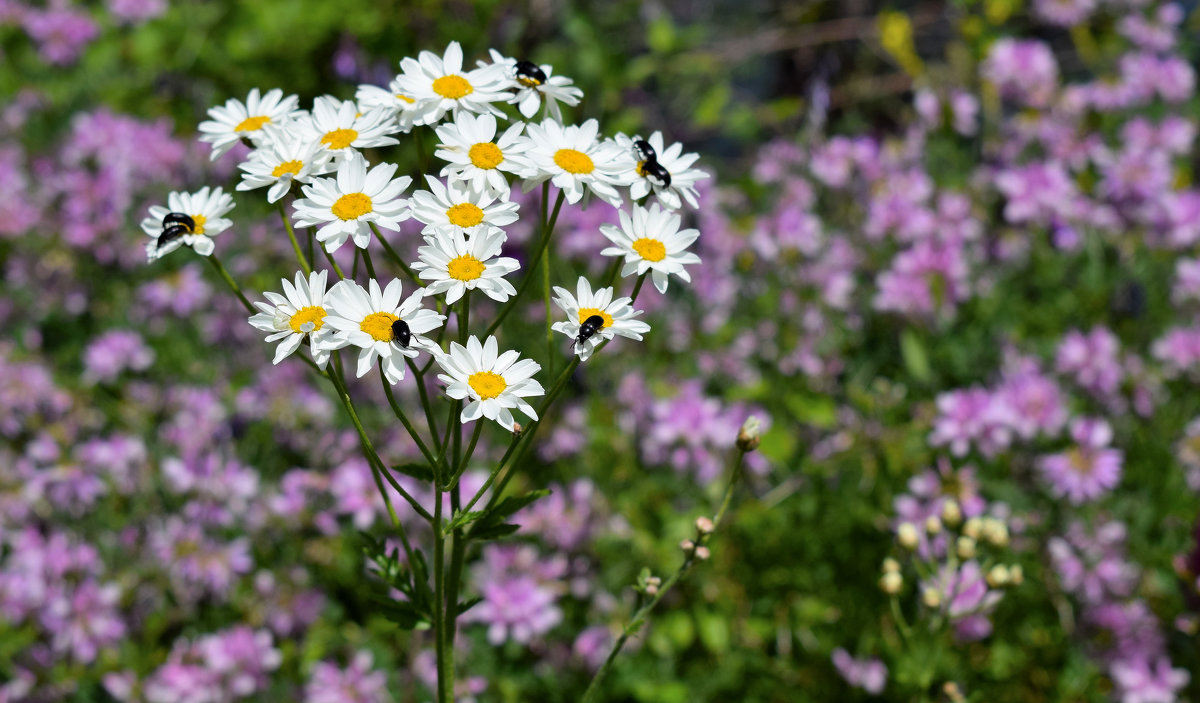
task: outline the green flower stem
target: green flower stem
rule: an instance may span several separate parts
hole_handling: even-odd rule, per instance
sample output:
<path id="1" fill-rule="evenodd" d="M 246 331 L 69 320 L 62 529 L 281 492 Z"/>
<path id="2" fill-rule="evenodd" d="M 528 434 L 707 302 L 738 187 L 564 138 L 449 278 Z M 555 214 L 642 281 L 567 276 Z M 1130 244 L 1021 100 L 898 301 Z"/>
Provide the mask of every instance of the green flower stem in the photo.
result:
<path id="1" fill-rule="evenodd" d="M 279 212 L 293 248 L 302 269 L 306 276 L 312 273 L 312 269 L 300 246 L 295 234 L 290 218 L 287 216 L 283 200 L 282 199 L 277 202 Z"/>
<path id="2" fill-rule="evenodd" d="M 381 233 L 375 223 L 371 222 L 369 225 L 376 237 L 384 249 L 389 258 L 415 283 L 419 286 L 422 285 L 417 275 L 411 268 L 386 240 Z"/>
<path id="3" fill-rule="evenodd" d="M 462 457 L 460 462 L 456 464 L 456 468 L 452 477 L 445 489 L 447 490 L 458 489 L 459 481 L 465 470 L 473 454 L 484 424 L 482 420 L 477 420 L 471 439 L 465 452 Z"/>
<path id="4" fill-rule="evenodd" d="M 565 196 L 561 189 L 556 200 L 552 214 L 544 228 L 540 244 L 529 264 L 528 270 L 531 272 L 536 269 L 547 249 Z M 516 293 L 502 308 L 485 332 L 484 337 L 491 335 L 514 308 L 534 277 L 531 273 L 527 273 Z M 548 196 L 549 187 L 548 182 L 543 185 L 543 203 Z"/>
<path id="5" fill-rule="evenodd" d="M 550 256 L 544 256 L 542 263 L 543 276 L 546 334 L 546 347 L 548 372 L 553 376 L 556 357 L 554 351 L 553 334 L 552 330 L 553 316 L 551 301 Z"/>
<path id="6" fill-rule="evenodd" d="M 688 573 L 695 562 L 695 549 L 691 549 L 686 555 L 682 564 L 670 577 L 659 586 L 657 593 L 637 610 L 628 625 L 624 627 L 604 663 L 591 680 L 581 700 L 582 703 L 588 703 L 594 700 L 599 691 L 599 686 L 611 668 L 616 658 L 630 637 L 639 631 L 653 610 L 670 590 Z M 735 451 L 729 478 L 722 503 L 713 521 L 714 533 L 729 508 L 741 473 L 742 465 L 746 452 L 739 449 Z M 698 537 L 696 541 L 698 545 L 710 537 L 711 533 L 706 536 Z"/>
<path id="7" fill-rule="evenodd" d="M 458 614 L 458 595 L 461 582 L 467 544 L 461 528 L 454 530 L 447 584 L 445 621 L 450 635 L 450 655 L 447 659 L 446 675 L 452 683 L 455 677 L 453 649 L 453 642 Z M 461 493 L 457 483 L 451 490 L 451 510 L 456 513 L 461 510 Z"/>
<path id="8" fill-rule="evenodd" d="M 373 262 L 367 249 L 362 249 L 357 251 L 362 256 L 368 275 L 373 279 L 378 280 Z"/>
<path id="9" fill-rule="evenodd" d="M 397 402 L 391 389 L 391 385 L 383 371 L 383 363 L 381 359 L 379 366 L 380 376 L 386 397 L 394 413 L 408 432 L 416 444 L 422 455 L 429 464 L 432 471 L 436 463 L 436 459 L 422 440 L 420 436 L 406 416 Z"/>
<path id="10" fill-rule="evenodd" d="M 417 368 L 411 359 L 406 357 L 406 362 L 410 370 L 414 375 L 425 417 L 435 448 L 440 453 L 442 448 L 440 436 L 435 419 L 432 406 L 430 402 L 424 380 L 424 371 Z"/>
<path id="11" fill-rule="evenodd" d="M 239 299 L 248 312 L 255 314 L 258 312 L 248 300 L 238 285 L 233 279 L 228 271 L 221 263 L 214 252 L 206 257 L 217 272 Z"/>
<path id="12" fill-rule="evenodd" d="M 435 501 L 433 521 L 434 543 L 434 602 L 433 623 L 438 681 L 437 686 L 437 703 L 452 703 L 453 684 L 448 673 L 448 668 L 454 665 L 448 661 L 453 652 L 453 644 L 447 647 L 447 640 L 453 638 L 446 632 L 444 579 L 445 561 L 445 539 L 443 535 L 443 495 L 440 485 L 435 485 Z"/>
<path id="13" fill-rule="evenodd" d="M 637 280 L 634 288 L 631 294 L 631 305 L 635 302 L 641 290 L 649 272 L 648 270 L 647 272 L 640 275 Z"/>

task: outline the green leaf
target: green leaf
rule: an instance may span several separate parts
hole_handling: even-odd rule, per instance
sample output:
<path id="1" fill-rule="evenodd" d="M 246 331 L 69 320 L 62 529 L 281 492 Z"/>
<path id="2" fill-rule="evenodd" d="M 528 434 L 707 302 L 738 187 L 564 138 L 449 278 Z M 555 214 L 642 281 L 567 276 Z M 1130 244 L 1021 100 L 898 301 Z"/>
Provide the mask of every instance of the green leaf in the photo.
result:
<path id="1" fill-rule="evenodd" d="M 911 329 L 905 329 L 902 333 L 900 339 L 901 354 L 908 371 L 913 378 L 922 383 L 928 383 L 932 377 L 932 372 L 927 354 L 921 342 Z"/>
<path id="2" fill-rule="evenodd" d="M 458 614 L 461 615 L 472 608 L 479 603 L 483 601 L 483 597 L 475 597 L 458 603 L 457 610 Z"/>
<path id="3" fill-rule="evenodd" d="M 508 517 L 542 497 L 549 495 L 552 492 L 548 489 L 533 491 L 520 496 L 511 496 L 505 499 L 488 511 L 487 522 L 498 522 L 503 518 Z"/>
<path id="4" fill-rule="evenodd" d="M 495 540 L 507 536 L 516 532 L 520 529 L 520 525 L 511 523 L 500 523 L 500 524 L 485 526 L 478 526 L 472 530 L 470 537 L 475 540 Z"/>
<path id="5" fill-rule="evenodd" d="M 459 510 L 442 528 L 443 535 L 447 535 L 463 527 L 480 519 L 485 515 L 485 511 L 472 511 L 464 513 Z"/>

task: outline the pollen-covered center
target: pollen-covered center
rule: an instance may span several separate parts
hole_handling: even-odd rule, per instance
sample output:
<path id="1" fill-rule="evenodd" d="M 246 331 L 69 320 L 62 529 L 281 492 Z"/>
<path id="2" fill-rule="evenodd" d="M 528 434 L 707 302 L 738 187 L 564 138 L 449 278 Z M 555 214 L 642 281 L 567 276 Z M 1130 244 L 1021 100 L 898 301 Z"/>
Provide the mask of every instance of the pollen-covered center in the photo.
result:
<path id="1" fill-rule="evenodd" d="M 374 340 L 384 342 L 391 342 L 393 338 L 393 334 L 392 327 L 393 323 L 399 319 L 396 315 L 384 312 L 377 312 L 366 316 L 360 324 L 360 330 L 371 336 Z"/>
<path id="2" fill-rule="evenodd" d="M 560 149 L 555 152 L 554 161 L 563 170 L 573 174 L 589 174 L 595 170 L 594 162 L 587 154 L 573 149 Z"/>
<path id="3" fill-rule="evenodd" d="M 496 144 L 489 142 L 475 143 L 469 150 L 469 157 L 473 165 L 478 168 L 487 170 L 496 168 L 502 162 L 504 157 L 502 151 Z"/>
<path id="4" fill-rule="evenodd" d="M 473 203 L 462 203 L 453 206 L 446 211 L 446 214 L 450 223 L 456 226 L 464 228 L 470 228 L 478 225 L 484 220 L 484 214 L 483 210 Z"/>
<path id="5" fill-rule="evenodd" d="M 439 78 L 433 81 L 432 87 L 435 93 L 445 98 L 456 100 L 466 96 L 474 92 L 473 86 L 464 77 L 457 75 L 447 75 Z"/>
<path id="6" fill-rule="evenodd" d="M 665 245 L 661 242 L 655 239 L 649 238 L 641 238 L 636 240 L 632 243 L 632 247 L 642 259 L 653 262 L 657 262 L 663 260 L 666 255 Z"/>
<path id="7" fill-rule="evenodd" d="M 610 314 L 597 308 L 580 308 L 578 322 L 582 325 L 586 320 L 592 316 L 600 316 L 603 320 L 603 328 L 607 328 L 613 325 L 613 319 Z"/>
<path id="8" fill-rule="evenodd" d="M 272 120 L 269 116 L 261 115 L 263 116 L 254 116 L 248 117 L 239 123 L 234 129 L 235 132 L 247 132 L 259 130 L 265 124 Z"/>
<path id="9" fill-rule="evenodd" d="M 194 227 L 192 230 L 192 234 L 205 234 L 205 226 L 207 218 L 201 214 L 195 214 L 191 216 L 194 222 Z"/>
<path id="10" fill-rule="evenodd" d="M 485 270 L 485 265 L 472 255 L 467 254 L 458 257 L 450 261 L 447 267 L 447 272 L 450 277 L 460 281 L 467 282 L 479 279 Z"/>
<path id="11" fill-rule="evenodd" d="M 293 160 L 279 163 L 272 171 L 272 177 L 279 178 L 286 174 L 297 175 L 303 167 L 303 162 L 299 160 Z"/>
<path id="12" fill-rule="evenodd" d="M 347 128 L 343 128 L 329 131 L 321 138 L 320 142 L 331 149 L 342 149 L 348 147 L 358 138 L 359 134 L 356 130 Z"/>
<path id="13" fill-rule="evenodd" d="M 469 377 L 468 382 L 470 386 L 477 396 L 482 400 L 486 400 L 495 398 L 501 394 L 507 387 L 507 383 L 502 376 L 490 371 L 481 371 L 473 374 Z"/>
<path id="14" fill-rule="evenodd" d="M 365 214 L 372 212 L 372 202 L 369 196 L 363 193 L 353 193 L 342 195 L 331 207 L 332 213 L 344 221 L 353 220 Z"/>
<path id="15" fill-rule="evenodd" d="M 323 327 L 323 320 L 326 315 L 325 308 L 318 306 L 308 306 L 298 310 L 289 320 L 289 325 L 293 332 L 300 333 L 317 331 Z M 305 330 L 305 325 L 313 325 L 309 328 Z"/>

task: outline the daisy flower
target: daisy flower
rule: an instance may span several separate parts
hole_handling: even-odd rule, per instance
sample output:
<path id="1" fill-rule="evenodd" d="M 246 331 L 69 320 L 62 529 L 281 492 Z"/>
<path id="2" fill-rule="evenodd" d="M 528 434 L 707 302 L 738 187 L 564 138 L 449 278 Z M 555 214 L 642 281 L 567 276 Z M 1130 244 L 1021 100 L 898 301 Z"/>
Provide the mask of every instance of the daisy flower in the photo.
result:
<path id="1" fill-rule="evenodd" d="M 533 168 L 524 154 L 532 145 L 520 136 L 525 123 L 512 124 L 497 140 L 497 121 L 493 115 L 473 115 L 463 111 L 450 123 L 436 127 L 436 133 L 440 141 L 434 156 L 449 163 L 441 171 L 440 176 L 467 183 L 476 190 L 486 189 L 489 194 L 507 199 L 510 187 L 504 175 L 505 172 L 522 177 Z"/>
<path id="2" fill-rule="evenodd" d="M 494 65 L 503 69 L 503 74 L 507 80 L 506 88 L 517 91 L 508 102 L 517 105 L 520 112 L 527 119 L 533 118 L 541 104 L 545 103 L 549 117 L 561 123 L 562 117 L 559 101 L 572 107 L 577 105 L 583 96 L 583 91 L 574 86 L 571 79 L 561 76 L 552 75 L 554 69 L 548 64 L 539 65 L 529 61 L 519 61 L 514 58 L 504 56 L 492 48 L 490 54 Z M 481 61 L 479 65 L 483 67 L 488 65 Z"/>
<path id="3" fill-rule="evenodd" d="M 364 84 L 359 86 L 356 92 L 355 99 L 360 109 L 363 113 L 381 111 L 391 119 L 396 120 L 399 130 L 405 133 L 410 132 L 419 113 L 415 109 L 416 100 L 400 91 L 398 78 L 392 80 L 387 89 L 377 86 Z"/>
<path id="4" fill-rule="evenodd" d="M 667 174 L 666 182 L 647 168 L 647 161 L 641 158 L 633 143 L 642 140 L 640 136 L 629 137 L 619 133 L 615 139 L 616 144 L 634 157 L 634 167 L 630 195 L 633 200 L 640 200 L 652 192 L 667 209 L 676 210 L 682 206 L 681 197 L 693 208 L 698 208 L 698 193 L 695 187 L 697 181 L 709 178 L 709 174 L 691 166 L 700 156 L 695 153 L 682 154 L 683 146 L 679 142 L 665 148 L 662 132 L 656 131 L 646 141 L 654 151 L 654 160 Z"/>
<path id="5" fill-rule="evenodd" d="M 274 203 L 281 199 L 289 190 L 293 182 L 309 183 L 314 175 L 326 173 L 332 168 L 328 156 L 317 141 L 306 139 L 296 132 L 279 128 L 266 128 L 268 135 L 262 146 L 251 153 L 247 161 L 238 166 L 244 173 L 236 189 L 241 192 L 268 186 L 268 202 Z"/>
<path id="6" fill-rule="evenodd" d="M 408 201 L 398 196 L 411 184 L 411 178 L 407 176 L 392 179 L 398 165 L 385 163 L 377 165 L 368 172 L 365 158 L 356 152 L 339 164 L 336 178 L 318 178 L 302 188 L 305 198 L 295 201 L 296 225 L 300 227 L 319 226 L 316 239 L 324 243 L 328 252 L 333 253 L 351 237 L 358 248 L 366 248 L 371 238 L 370 223 L 397 232 L 400 222 L 409 218 Z"/>
<path id="7" fill-rule="evenodd" d="M 261 312 L 250 317 L 248 322 L 256 328 L 270 334 L 265 341 L 269 343 L 280 341 L 273 362 L 277 364 L 297 350 L 307 335 L 314 361 L 320 369 L 324 369 L 331 353 L 325 346 L 333 330 L 325 325 L 327 311 L 324 305 L 327 271 L 311 272 L 307 282 L 300 272 L 296 272 L 294 285 L 286 279 L 282 279 L 283 295 L 273 292 L 263 293 L 269 303 L 257 302 L 253 303 Z"/>
<path id="8" fill-rule="evenodd" d="M 520 268 L 519 262 L 513 258 L 497 256 L 506 237 L 502 231 L 494 229 L 476 233 L 468 242 L 461 230 L 446 234 L 426 235 L 425 240 L 429 244 L 418 249 L 419 261 L 412 264 L 412 268 L 419 273 L 419 279 L 434 281 L 425 288 L 425 295 L 434 295 L 445 292 L 447 304 L 452 304 L 461 298 L 467 290 L 480 290 L 496 301 L 503 302 L 516 293 L 515 288 L 502 277 Z"/>
<path id="9" fill-rule="evenodd" d="M 316 98 L 305 136 L 319 142 L 329 154 L 342 158 L 358 149 L 399 144 L 397 139 L 388 136 L 399 128 L 386 111 L 369 111 L 360 113 L 358 105 L 352 100 L 340 101 L 330 95 Z"/>
<path id="10" fill-rule="evenodd" d="M 535 410 L 522 398 L 545 395 L 544 388 L 532 376 L 540 370 L 540 365 L 528 359 L 518 361 L 519 353 L 511 350 L 498 355 L 498 345 L 495 337 L 490 335 L 482 345 L 477 337 L 470 336 L 465 348 L 456 342 L 451 343 L 449 352 L 437 356 L 438 363 L 446 373 L 437 376 L 447 386 L 446 393 L 451 398 L 460 400 L 470 397 L 472 401 L 462 410 L 461 423 L 473 422 L 482 416 L 495 421 L 511 432 L 516 428 L 511 409 L 517 408 L 533 420 L 538 420 Z"/>
<path id="11" fill-rule="evenodd" d="M 216 160 L 245 137 L 257 142 L 263 135 L 262 129 L 267 125 L 282 125 L 301 116 L 303 112 L 297 109 L 298 97 L 294 95 L 284 97 L 281 89 L 272 89 L 261 97 L 258 87 L 249 92 L 245 103 L 231 97 L 224 105 L 210 108 L 207 114 L 213 119 L 200 122 L 201 141 L 212 143 L 211 160 Z"/>
<path id="12" fill-rule="evenodd" d="M 488 113 L 503 117 L 504 113 L 491 104 L 509 99 L 512 95 L 504 91 L 502 71 L 492 67 L 463 71 L 463 56 L 459 42 L 450 42 L 442 58 L 429 51 L 421 51 L 418 61 L 407 57 L 400 62 L 402 73 L 396 80 L 397 91 L 415 99 L 416 125 L 435 125 L 449 111 L 456 117 L 461 112 Z"/>
<path id="13" fill-rule="evenodd" d="M 432 353 L 438 346 L 424 334 L 441 326 L 446 317 L 422 307 L 423 291 L 418 289 L 402 302 L 402 282 L 394 278 L 382 291 L 376 279 L 369 280 L 369 290 L 348 279 L 337 283 L 327 294 L 328 314 L 324 322 L 337 333 L 325 344 L 329 350 L 350 346 L 360 347 L 356 375 L 361 378 L 381 359 L 385 377 L 393 385 L 404 379 L 405 373 L 404 357 L 415 358 L 422 348 Z"/>
<path id="14" fill-rule="evenodd" d="M 585 186 L 602 199 L 616 207 L 621 207 L 622 198 L 615 187 L 629 185 L 632 158 L 613 143 L 598 141 L 598 122 L 593 118 L 578 126 L 564 126 L 553 120 L 545 120 L 540 125 L 532 124 L 527 125 L 527 138 L 533 144 L 528 154 L 533 167 L 526 180 L 525 191 L 548 179 L 565 194 L 568 202 L 575 205 L 583 196 Z"/>
<path id="15" fill-rule="evenodd" d="M 432 176 L 425 176 L 431 190 L 414 192 L 410 201 L 410 207 L 413 217 L 426 225 L 423 234 L 448 234 L 459 232 L 472 237 L 482 230 L 501 228 L 518 220 L 517 211 L 520 205 L 511 201 L 494 202 L 494 198 L 483 191 L 477 191 L 460 182 L 450 182 L 448 186 Z"/>
<path id="16" fill-rule="evenodd" d="M 215 248 L 211 238 L 232 226 L 232 221 L 222 217 L 235 207 L 231 196 L 218 187 L 211 190 L 207 186 L 194 193 L 171 192 L 168 196 L 168 207 L 156 206 L 149 207 L 149 216 L 141 222 L 142 230 L 153 239 L 146 244 L 148 260 L 153 261 L 166 255 L 183 245 L 192 247 L 198 255 L 209 256 Z M 166 230 L 163 220 L 170 213 L 184 214 L 191 218 L 194 224 L 183 235 L 164 240 L 162 236 Z"/>
<path id="17" fill-rule="evenodd" d="M 567 315 L 568 319 L 554 324 L 551 328 L 573 339 L 578 337 L 581 325 L 594 315 L 602 319 L 602 325 L 583 342 L 574 344 L 574 350 L 582 361 L 587 361 L 598 345 L 618 335 L 640 341 L 643 334 L 649 331 L 650 325 L 634 318 L 642 313 L 633 309 L 631 298 L 625 297 L 613 300 L 613 288 L 607 287 L 594 292 L 585 277 L 580 277 L 577 284 L 577 295 L 573 296 L 568 290 L 556 286 L 553 290 L 556 295 L 555 302 Z"/>
<path id="18" fill-rule="evenodd" d="M 640 276 L 651 270 L 652 281 L 661 294 L 666 292 L 668 285 L 668 275 L 674 274 L 686 282 L 691 280 L 684 265 L 700 263 L 700 257 L 685 250 L 700 236 L 697 229 L 678 230 L 681 219 L 678 214 L 663 210 L 657 202 L 647 209 L 635 204 L 631 215 L 624 210 L 619 211 L 620 227 L 609 224 L 601 225 L 601 231 L 615 246 L 604 249 L 601 254 L 605 256 L 624 256 L 626 260 L 620 275 L 625 276 L 635 273 Z"/>

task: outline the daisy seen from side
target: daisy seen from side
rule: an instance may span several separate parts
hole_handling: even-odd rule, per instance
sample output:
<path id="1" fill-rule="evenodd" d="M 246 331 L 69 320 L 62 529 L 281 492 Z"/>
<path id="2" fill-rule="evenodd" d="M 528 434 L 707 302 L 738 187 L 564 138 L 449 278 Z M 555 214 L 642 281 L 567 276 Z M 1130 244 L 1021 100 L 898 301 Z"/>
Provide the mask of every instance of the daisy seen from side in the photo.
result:
<path id="1" fill-rule="evenodd" d="M 366 84 L 360 85 L 357 89 L 355 98 L 361 112 L 381 111 L 395 121 L 399 130 L 404 133 L 410 132 L 419 113 L 415 110 L 416 100 L 400 91 L 398 78 L 392 80 L 387 88 Z"/>
<path id="2" fill-rule="evenodd" d="M 459 417 L 462 423 L 472 422 L 482 417 L 495 421 L 510 432 L 516 428 L 512 410 L 517 409 L 534 420 L 538 419 L 536 412 L 524 398 L 545 395 L 545 390 L 533 376 L 542 368 L 535 361 L 519 358 L 519 352 L 510 350 L 499 355 L 497 340 L 491 335 L 482 344 L 476 336 L 470 336 L 465 347 L 455 342 L 451 343 L 449 352 L 438 355 L 438 363 L 444 372 L 437 376 L 446 386 L 446 395 L 457 400 L 471 398 Z"/>
<path id="3" fill-rule="evenodd" d="M 553 68 L 548 64 L 538 64 L 504 56 L 492 48 L 490 52 L 492 65 L 502 68 L 507 88 L 515 92 L 508 102 L 517 105 L 519 112 L 527 119 L 532 119 L 544 103 L 548 117 L 561 123 L 563 119 L 559 102 L 572 107 L 577 106 L 583 96 L 583 91 L 574 85 L 572 79 L 559 75 L 553 75 Z M 483 62 L 478 62 L 481 67 L 488 66 Z"/>
<path id="4" fill-rule="evenodd" d="M 561 287 L 554 286 L 555 302 L 567 316 L 567 320 L 554 323 L 552 329 L 574 340 L 578 337 L 582 325 L 594 315 L 602 320 L 601 326 L 582 343 L 576 342 L 572 348 L 582 361 L 587 361 L 599 345 L 618 336 L 640 341 L 650 329 L 648 323 L 635 319 L 642 312 L 633 309 L 631 299 L 627 297 L 613 299 L 614 288 L 608 287 L 593 291 L 588 280 L 581 276 L 578 281 L 575 295 Z"/>
<path id="5" fill-rule="evenodd" d="M 615 245 L 602 250 L 601 255 L 625 258 L 621 276 L 640 275 L 650 272 L 653 284 L 660 293 L 666 293 L 669 275 L 676 275 L 687 283 L 691 280 L 685 266 L 700 263 L 700 258 L 686 249 L 700 236 L 697 229 L 680 230 L 681 215 L 662 209 L 658 203 L 653 203 L 649 209 L 635 205 L 631 213 L 623 209 L 619 212 L 620 226 L 606 224 L 601 226 L 601 233 Z"/>
<path id="6" fill-rule="evenodd" d="M 378 281 L 371 279 L 366 289 L 347 278 L 335 285 L 326 296 L 328 315 L 324 322 L 336 332 L 325 344 L 329 350 L 352 346 L 360 348 L 355 375 L 361 378 L 379 361 L 384 374 L 390 384 L 399 383 L 405 377 L 405 358 L 416 358 L 420 349 L 431 352 L 438 346 L 424 335 L 441 326 L 446 317 L 422 306 L 423 292 L 419 288 L 402 301 L 403 287 L 400 279 L 394 279 L 382 290 Z"/>
<path id="7" fill-rule="evenodd" d="M 315 178 L 311 184 L 303 186 L 304 199 L 295 200 L 295 220 L 298 227 L 319 226 L 315 237 L 325 245 L 328 252 L 333 253 L 350 238 L 358 248 L 367 248 L 371 236 L 370 224 L 396 232 L 401 222 L 409 218 L 408 202 L 399 195 L 412 183 L 409 176 L 393 177 L 398 165 L 384 163 L 367 170 L 367 162 L 361 154 L 355 153 L 338 164 L 336 178 Z"/>
<path id="8" fill-rule="evenodd" d="M 261 311 L 249 318 L 250 325 L 269 334 L 265 341 L 269 343 L 278 342 L 273 364 L 278 364 L 297 350 L 307 337 L 313 358 L 319 369 L 324 369 L 331 354 L 327 344 L 333 329 L 324 323 L 328 312 L 325 305 L 327 271 L 311 272 L 307 281 L 300 272 L 296 272 L 294 284 L 286 279 L 282 280 L 283 295 L 273 292 L 264 292 L 267 303 L 257 301 L 253 304 Z"/>

